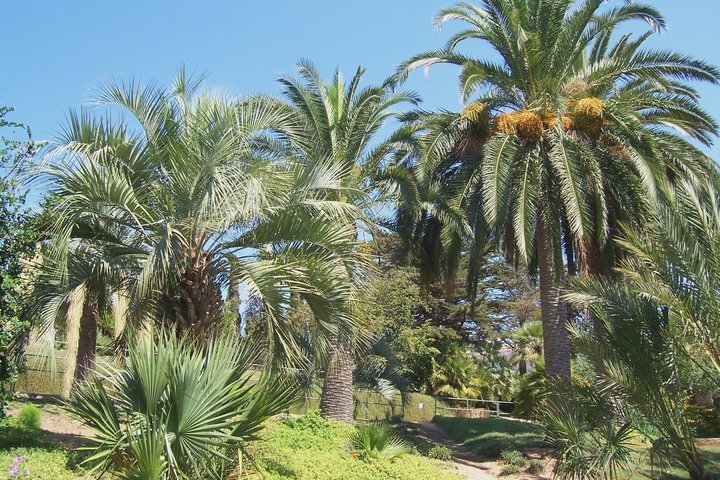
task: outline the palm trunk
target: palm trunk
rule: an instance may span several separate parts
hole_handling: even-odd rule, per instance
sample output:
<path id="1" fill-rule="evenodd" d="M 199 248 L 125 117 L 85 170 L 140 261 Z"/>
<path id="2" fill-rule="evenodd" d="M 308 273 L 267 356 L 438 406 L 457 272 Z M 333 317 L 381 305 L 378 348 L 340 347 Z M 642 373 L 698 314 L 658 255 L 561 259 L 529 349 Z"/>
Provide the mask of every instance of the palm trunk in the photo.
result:
<path id="1" fill-rule="evenodd" d="M 96 357 L 98 311 L 98 303 L 97 299 L 94 295 L 90 294 L 86 297 L 80 322 L 79 340 L 76 359 L 75 379 L 79 381 L 84 381 L 91 377 L 95 365 Z"/>
<path id="2" fill-rule="evenodd" d="M 538 215 L 537 226 L 537 258 L 539 274 L 541 309 L 541 318 L 543 326 L 543 336 L 546 373 L 548 377 L 557 377 L 568 380 L 570 376 L 570 354 L 568 334 L 566 326 L 567 316 L 565 303 L 562 299 L 560 287 L 561 276 L 556 266 L 555 260 L 557 256 L 552 241 L 549 237 L 548 226 L 542 212 Z"/>
<path id="3" fill-rule="evenodd" d="M 181 263 L 173 291 L 164 293 L 160 299 L 160 306 L 165 324 L 176 329 L 179 334 L 187 332 L 198 338 L 207 338 L 216 333 L 221 328 L 222 312 L 222 299 L 220 287 L 215 280 L 210 253 L 189 249 L 185 254 L 185 261 Z"/>
<path id="4" fill-rule="evenodd" d="M 326 368 L 320 404 L 321 413 L 325 418 L 349 423 L 353 423 L 353 372 L 354 364 L 351 350 L 349 346 L 336 346 Z"/>

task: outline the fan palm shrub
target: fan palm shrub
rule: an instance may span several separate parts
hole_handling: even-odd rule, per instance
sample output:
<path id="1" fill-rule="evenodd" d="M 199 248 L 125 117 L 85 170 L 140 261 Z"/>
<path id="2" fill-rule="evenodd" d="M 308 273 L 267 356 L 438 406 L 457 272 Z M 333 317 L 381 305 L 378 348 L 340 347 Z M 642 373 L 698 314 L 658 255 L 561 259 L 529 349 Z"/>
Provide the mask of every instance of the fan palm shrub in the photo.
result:
<path id="1" fill-rule="evenodd" d="M 479 253 L 489 235 L 503 240 L 507 258 L 521 260 L 538 271 L 547 374 L 570 378 L 570 352 L 566 328 L 567 310 L 560 291 L 567 267 L 574 274 L 576 258 L 590 274 L 605 274 L 604 249 L 619 217 L 639 220 L 672 179 L 689 172 L 708 171 L 710 163 L 688 140 L 666 129 L 670 126 L 701 142 L 709 142 L 717 132 L 716 123 L 700 108 L 695 90 L 686 83 L 691 80 L 717 83 L 719 76 L 716 68 L 686 55 L 641 48 L 648 35 L 613 37 L 619 25 L 630 20 L 644 20 L 657 32 L 666 24 L 655 8 L 635 3 L 607 7 L 602 0 L 577 1 L 483 0 L 477 5 L 462 2 L 440 11 L 435 20 L 438 26 L 457 19 L 466 27 L 453 35 L 444 49 L 422 53 L 402 63 L 397 76 L 401 79 L 414 69 L 445 63 L 461 66 L 459 80 L 462 97 L 469 103 L 460 115 L 441 114 L 445 119 L 428 131 L 440 141 L 429 144 L 445 153 L 423 156 L 439 160 L 440 178 L 447 173 L 461 185 L 456 190 L 479 245 L 470 250 Z M 486 43 L 499 55 L 498 61 L 483 60 L 460 53 L 457 48 L 475 39 Z"/>
<path id="2" fill-rule="evenodd" d="M 541 409 L 540 417 L 545 424 L 547 445 L 557 453 L 554 471 L 557 478 L 571 480 L 610 479 L 620 478 L 620 474 L 630 471 L 637 448 L 637 432 L 627 420 L 612 418 L 611 406 L 584 398 L 583 392 L 571 389 L 563 389 L 563 395 L 556 398 Z"/>
<path id="3" fill-rule="evenodd" d="M 348 441 L 352 455 L 365 461 L 370 461 L 382 459 L 391 460 L 399 456 L 410 453 L 411 449 L 409 445 L 393 432 L 388 424 L 384 422 L 369 422 L 358 426 L 350 436 Z"/>
<path id="4" fill-rule="evenodd" d="M 170 478 L 222 478 L 220 472 L 229 466 L 261 430 L 264 421 L 287 408 L 294 399 L 295 393 L 280 376 L 258 377 L 249 368 L 257 358 L 256 348 L 233 337 L 213 338 L 205 342 L 186 336 L 162 333 L 154 341 L 130 344 L 126 367 L 111 370 L 74 390 L 67 406 L 68 410 L 94 431 L 87 461 L 99 473 L 110 472 L 120 478 L 155 480 Z"/>
<path id="5" fill-rule="evenodd" d="M 543 337 L 542 323 L 538 321 L 523 322 L 512 334 L 513 348 L 511 362 L 519 364 L 519 371 L 522 376 L 527 372 L 527 363 L 535 365 L 543 359 L 543 345 L 542 341 Z"/>
<path id="6" fill-rule="evenodd" d="M 487 373 L 473 358 L 461 352 L 454 352 L 445 357 L 441 362 L 434 362 L 432 375 L 429 381 L 433 394 L 458 398 L 482 398 L 484 393 L 490 389 L 490 382 L 486 381 Z"/>

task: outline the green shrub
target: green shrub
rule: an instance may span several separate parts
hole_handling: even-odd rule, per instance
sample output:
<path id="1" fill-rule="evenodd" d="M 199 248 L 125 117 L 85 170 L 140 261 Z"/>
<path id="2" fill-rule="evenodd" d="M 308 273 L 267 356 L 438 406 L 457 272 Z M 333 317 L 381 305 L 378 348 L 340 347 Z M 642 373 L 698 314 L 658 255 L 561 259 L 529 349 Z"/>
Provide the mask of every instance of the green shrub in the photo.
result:
<path id="1" fill-rule="evenodd" d="M 425 454 L 427 457 L 443 461 L 448 461 L 452 460 L 452 451 L 448 448 L 444 446 L 436 444 L 434 444 L 429 448 L 428 448 Z"/>
<path id="2" fill-rule="evenodd" d="M 68 454 L 61 450 L 47 450 L 39 448 L 21 448 L 23 449 L 0 450 L 0 475 L 8 475 L 8 478 L 16 478 L 26 480 L 74 480 L 81 478 L 82 472 L 68 466 Z M 17 467 L 17 474 L 10 477 L 12 467 Z"/>
<path id="3" fill-rule="evenodd" d="M 246 373 L 257 357 L 256 349 L 231 337 L 223 337 L 202 343 L 187 337 L 179 340 L 174 334 L 168 333 L 145 345 L 131 344 L 126 368 L 110 373 L 108 381 L 96 380 L 74 391 L 69 404 L 70 411 L 95 431 L 90 460 L 96 469 L 113 473 L 123 478 L 173 478 L 181 474 L 202 478 L 215 478 L 226 465 L 220 455 L 244 450 L 248 442 L 254 440 L 266 419 L 283 411 L 293 399 L 293 391 L 280 379 L 262 378 L 252 382 Z"/>
<path id="4" fill-rule="evenodd" d="M 501 453 L 501 459 L 505 464 L 517 466 L 521 468 L 525 467 L 528 463 L 528 459 L 519 451 L 515 450 L 506 450 Z"/>
<path id="5" fill-rule="evenodd" d="M 31 430 L 40 430 L 40 420 L 41 412 L 39 408 L 32 404 L 25 404 L 20 410 L 16 418 L 17 426 Z"/>
<path id="6" fill-rule="evenodd" d="M 338 422 L 324 420 L 315 412 L 311 412 L 308 416 L 296 419 L 273 422 L 264 430 L 263 441 L 252 444 L 250 453 L 258 469 L 249 477 L 253 480 L 393 480 L 435 480 L 439 478 L 446 480 L 461 480 L 459 476 L 445 470 L 443 465 L 440 461 L 411 454 L 401 456 L 390 460 L 381 458 L 370 462 L 359 461 L 348 452 L 348 438 L 355 430 L 352 426 Z"/>
<path id="7" fill-rule="evenodd" d="M 684 410 L 689 423 L 696 436 L 704 438 L 711 437 L 716 437 L 720 436 L 720 410 L 710 407 L 703 407 L 692 405 L 687 405 Z"/>
<path id="8" fill-rule="evenodd" d="M 382 459 L 390 460 L 410 452 L 410 445 L 401 439 L 391 431 L 390 426 L 383 422 L 371 422 L 358 426 L 349 438 L 349 443 L 352 454 L 361 459 L 367 461 Z"/>

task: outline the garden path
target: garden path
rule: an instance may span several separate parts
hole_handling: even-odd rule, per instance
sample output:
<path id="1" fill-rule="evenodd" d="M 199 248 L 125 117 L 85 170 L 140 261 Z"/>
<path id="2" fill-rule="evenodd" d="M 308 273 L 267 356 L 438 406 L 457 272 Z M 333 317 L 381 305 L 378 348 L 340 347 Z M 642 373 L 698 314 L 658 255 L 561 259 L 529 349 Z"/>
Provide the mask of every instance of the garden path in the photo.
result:
<path id="1" fill-rule="evenodd" d="M 469 480 L 496 480 L 500 478 L 516 480 L 549 480 L 549 477 L 544 477 L 526 474 L 522 474 L 510 476 L 500 476 L 500 469 L 501 467 L 497 461 L 477 454 L 464 445 L 453 441 L 446 431 L 438 425 L 430 422 L 414 423 L 419 431 L 419 436 L 423 439 L 442 445 L 450 449 L 453 453 L 453 458 L 452 463 L 457 473 L 465 477 Z"/>

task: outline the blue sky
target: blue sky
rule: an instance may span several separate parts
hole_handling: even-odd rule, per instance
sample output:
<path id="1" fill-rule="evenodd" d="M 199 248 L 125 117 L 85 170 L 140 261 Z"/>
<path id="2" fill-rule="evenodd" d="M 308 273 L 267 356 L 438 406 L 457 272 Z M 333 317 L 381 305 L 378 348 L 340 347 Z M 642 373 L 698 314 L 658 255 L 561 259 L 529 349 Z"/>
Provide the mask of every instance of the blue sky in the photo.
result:
<path id="1" fill-rule="evenodd" d="M 56 1 L 48 0 L 2 0 L 3 37 L 0 82 L 0 104 L 17 108 L 11 119 L 29 124 L 38 139 L 51 138 L 69 107 L 78 107 L 90 98 L 93 88 L 109 78 L 142 78 L 166 83 L 183 63 L 188 70 L 209 73 L 207 84 L 237 94 L 260 92 L 277 93 L 276 75 L 292 71 L 298 58 L 311 58 L 328 77 L 337 65 L 349 76 L 359 64 L 367 68 L 367 80 L 379 81 L 385 78 L 401 60 L 420 51 L 441 47 L 452 30 L 436 31 L 430 22 L 435 11 L 449 3 L 423 0 L 315 0 L 311 1 L 187 0 Z M 720 17 L 720 0 L 656 0 L 651 2 L 667 17 L 670 29 L 655 40 L 655 47 L 678 49 L 720 66 L 720 37 L 716 20 Z M 460 108 L 453 67 L 444 66 L 432 69 L 427 79 L 417 71 L 407 85 L 421 94 L 426 108 Z M 720 86 L 702 86 L 703 104 L 716 118 L 720 118 Z M 479 43 L 468 52 L 480 56 L 489 54 Z M 720 160 L 720 148 L 716 145 L 710 154 Z M 646 27 L 636 24 L 638 31 Z"/>

